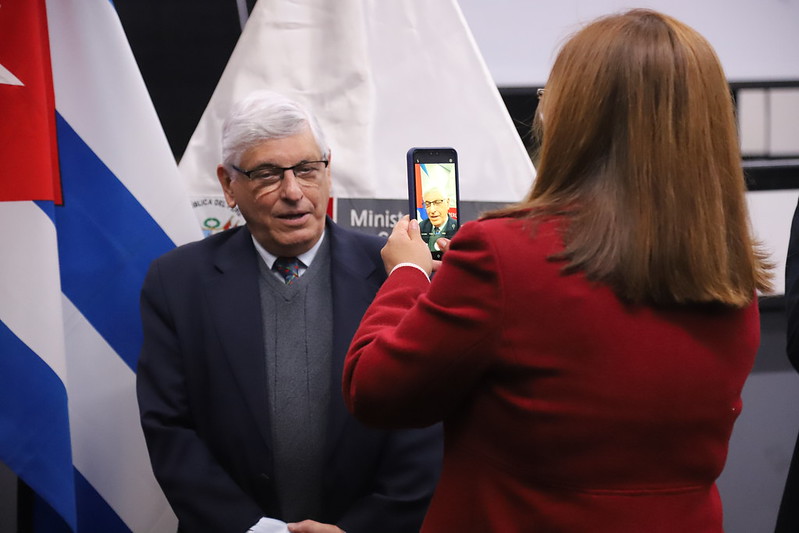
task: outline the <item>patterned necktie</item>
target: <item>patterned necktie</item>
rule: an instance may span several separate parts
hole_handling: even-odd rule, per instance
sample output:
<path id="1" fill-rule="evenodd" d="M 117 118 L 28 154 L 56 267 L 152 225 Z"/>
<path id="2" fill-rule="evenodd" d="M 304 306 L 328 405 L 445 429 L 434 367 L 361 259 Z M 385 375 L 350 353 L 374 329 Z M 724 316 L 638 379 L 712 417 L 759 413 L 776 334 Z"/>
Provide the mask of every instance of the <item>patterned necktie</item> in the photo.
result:
<path id="1" fill-rule="evenodd" d="M 288 285 L 292 284 L 295 280 L 299 278 L 299 269 L 301 265 L 301 261 L 295 257 L 278 257 L 274 263 L 272 268 L 283 276 L 285 283 Z"/>

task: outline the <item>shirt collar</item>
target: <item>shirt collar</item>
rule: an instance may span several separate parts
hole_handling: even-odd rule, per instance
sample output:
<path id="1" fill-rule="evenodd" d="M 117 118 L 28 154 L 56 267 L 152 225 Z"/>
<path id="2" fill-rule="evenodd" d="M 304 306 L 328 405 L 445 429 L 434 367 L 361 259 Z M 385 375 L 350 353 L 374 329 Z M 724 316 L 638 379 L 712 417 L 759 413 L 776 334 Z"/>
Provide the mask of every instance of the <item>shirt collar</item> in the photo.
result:
<path id="1" fill-rule="evenodd" d="M 326 229 L 320 238 L 312 248 L 306 252 L 297 256 L 306 268 L 309 267 L 316 256 L 326 235 Z M 269 269 L 271 269 L 277 257 L 268 251 L 251 235 L 252 240 L 257 251 Z"/>

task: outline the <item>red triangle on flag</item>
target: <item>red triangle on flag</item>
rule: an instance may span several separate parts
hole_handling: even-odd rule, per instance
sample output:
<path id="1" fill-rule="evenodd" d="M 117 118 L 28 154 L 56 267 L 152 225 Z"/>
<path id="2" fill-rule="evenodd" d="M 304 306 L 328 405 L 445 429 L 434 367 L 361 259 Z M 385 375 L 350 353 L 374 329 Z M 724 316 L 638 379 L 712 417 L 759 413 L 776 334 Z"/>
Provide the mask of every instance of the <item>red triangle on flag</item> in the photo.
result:
<path id="1" fill-rule="evenodd" d="M 3 176 L 0 180 L 0 201 L 52 200 L 60 204 L 62 200 L 56 137 L 55 107 L 46 14 L 45 0 L 3 0 L 0 16 L 0 33 L 3 37 L 3 52 L 0 57 L 0 156 L 3 166 Z"/>

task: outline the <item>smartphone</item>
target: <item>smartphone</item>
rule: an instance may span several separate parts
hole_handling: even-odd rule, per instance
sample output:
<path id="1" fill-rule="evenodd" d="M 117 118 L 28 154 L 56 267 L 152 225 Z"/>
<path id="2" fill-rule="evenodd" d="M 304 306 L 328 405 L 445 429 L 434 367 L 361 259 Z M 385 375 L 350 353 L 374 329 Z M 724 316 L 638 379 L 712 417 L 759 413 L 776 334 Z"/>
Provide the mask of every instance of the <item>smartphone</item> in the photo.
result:
<path id="1" fill-rule="evenodd" d="M 434 259 L 441 259 L 442 252 L 435 242 L 442 237 L 451 239 L 460 227 L 459 208 L 459 179 L 457 153 L 455 149 L 447 147 L 437 148 L 425 148 L 413 147 L 407 153 L 408 190 L 409 194 L 409 210 L 411 218 L 416 218 L 419 222 L 423 240 L 427 243 Z"/>

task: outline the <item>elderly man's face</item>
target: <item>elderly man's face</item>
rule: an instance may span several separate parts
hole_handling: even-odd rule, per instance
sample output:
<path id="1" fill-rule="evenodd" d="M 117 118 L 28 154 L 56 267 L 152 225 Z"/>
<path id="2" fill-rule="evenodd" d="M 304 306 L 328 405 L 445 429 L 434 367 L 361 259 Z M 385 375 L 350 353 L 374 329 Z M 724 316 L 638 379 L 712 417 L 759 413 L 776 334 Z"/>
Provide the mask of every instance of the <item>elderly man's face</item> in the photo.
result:
<path id="1" fill-rule="evenodd" d="M 437 189 L 432 189 L 423 196 L 423 199 L 429 219 L 434 226 L 439 227 L 445 223 L 448 215 L 449 203 L 449 199 L 445 197 L 441 191 Z"/>
<path id="2" fill-rule="evenodd" d="M 311 184 L 301 184 L 291 171 L 284 172 L 282 181 L 276 190 L 265 191 L 263 186 L 234 170 L 229 171 L 220 165 L 216 171 L 223 188 L 227 202 L 230 207 L 238 206 L 253 236 L 269 252 L 278 256 L 296 256 L 309 250 L 319 239 L 324 232 L 327 208 L 330 195 L 331 180 L 329 166 L 321 171 L 317 181 Z M 248 170 L 267 165 L 282 167 L 291 167 L 301 162 L 322 160 L 322 154 L 309 128 L 300 133 L 286 138 L 268 140 L 245 151 L 237 167 Z"/>

